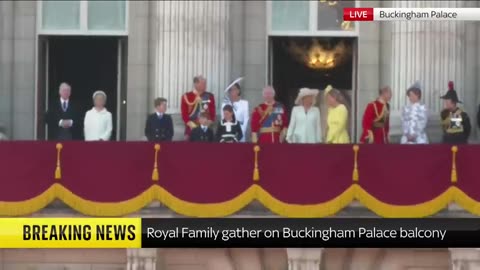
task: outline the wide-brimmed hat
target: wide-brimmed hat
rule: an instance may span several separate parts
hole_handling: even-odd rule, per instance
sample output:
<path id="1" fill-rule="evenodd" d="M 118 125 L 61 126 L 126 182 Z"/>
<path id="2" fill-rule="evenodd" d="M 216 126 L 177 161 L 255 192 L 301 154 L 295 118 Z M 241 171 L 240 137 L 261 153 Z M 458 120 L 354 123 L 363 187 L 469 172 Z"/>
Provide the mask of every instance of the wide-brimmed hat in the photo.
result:
<path id="1" fill-rule="evenodd" d="M 334 89 L 333 88 L 331 85 L 327 85 L 327 86 L 324 90 L 324 95 L 327 96 L 330 91 Z"/>
<path id="2" fill-rule="evenodd" d="M 305 88 L 301 88 L 299 91 L 299 92 L 295 101 L 295 104 L 300 105 L 303 98 L 307 96 L 312 96 L 316 97 L 318 95 L 319 91 L 320 90 L 315 89 Z"/>
<path id="3" fill-rule="evenodd" d="M 446 94 L 442 96 L 441 95 L 441 99 L 450 100 L 456 103 L 462 103 L 459 99 L 457 93 L 454 88 L 454 84 L 453 81 L 450 81 L 448 84 L 448 89 Z"/>

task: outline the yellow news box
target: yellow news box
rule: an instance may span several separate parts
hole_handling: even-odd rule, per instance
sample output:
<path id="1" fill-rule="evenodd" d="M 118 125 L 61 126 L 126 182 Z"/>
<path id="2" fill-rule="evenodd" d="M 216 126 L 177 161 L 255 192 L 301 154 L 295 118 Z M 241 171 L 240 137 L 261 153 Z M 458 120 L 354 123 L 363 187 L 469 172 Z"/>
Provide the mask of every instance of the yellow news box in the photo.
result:
<path id="1" fill-rule="evenodd" d="M 141 248 L 141 218 L 0 218 L 0 248 Z"/>

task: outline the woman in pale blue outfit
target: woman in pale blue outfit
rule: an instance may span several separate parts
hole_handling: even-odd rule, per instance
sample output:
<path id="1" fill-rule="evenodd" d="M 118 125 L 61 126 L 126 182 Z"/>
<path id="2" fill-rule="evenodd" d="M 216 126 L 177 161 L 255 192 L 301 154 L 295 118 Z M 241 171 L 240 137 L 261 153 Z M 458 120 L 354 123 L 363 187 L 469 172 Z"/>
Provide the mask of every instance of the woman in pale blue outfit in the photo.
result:
<path id="1" fill-rule="evenodd" d="M 401 139 L 401 144 L 428 144 L 428 138 L 426 133 L 426 129 L 428 120 L 428 115 L 427 110 L 425 105 L 420 102 L 421 98 L 421 87 L 419 82 L 418 81 L 407 90 L 407 95 L 409 99 L 409 104 L 403 108 L 402 117 L 402 123 L 403 135 Z"/>
<path id="2" fill-rule="evenodd" d="M 315 106 L 315 101 L 319 91 L 314 89 L 301 88 L 295 102 L 297 106 L 294 107 L 292 111 L 288 129 L 286 139 L 287 143 L 322 143 L 322 137 L 320 113 L 319 108 Z"/>

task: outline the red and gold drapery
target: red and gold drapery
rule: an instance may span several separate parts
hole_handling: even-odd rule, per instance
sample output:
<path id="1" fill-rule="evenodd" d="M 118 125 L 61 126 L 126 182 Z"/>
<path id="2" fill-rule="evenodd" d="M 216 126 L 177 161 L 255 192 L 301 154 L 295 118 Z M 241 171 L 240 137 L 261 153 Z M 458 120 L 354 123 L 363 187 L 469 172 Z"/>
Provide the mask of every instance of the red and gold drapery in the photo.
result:
<path id="1" fill-rule="evenodd" d="M 159 201 L 178 214 L 196 217 L 220 217 L 234 214 L 256 199 L 275 214 L 288 217 L 322 217 L 334 215 L 356 200 L 381 217 L 423 217 L 432 215 L 442 210 L 450 203 L 455 202 L 472 214 L 480 215 L 480 183 L 477 171 L 480 146 L 473 145 L 454 147 L 443 145 L 360 145 L 357 152 L 352 145 L 260 145 L 256 153 L 252 144 L 208 144 L 172 143 L 157 145 L 142 142 L 104 143 L 69 142 L 61 145 L 48 142 L 0 142 L 0 216 L 17 216 L 28 215 L 40 210 L 57 198 L 80 213 L 91 216 L 120 216 L 136 212 L 153 201 Z"/>

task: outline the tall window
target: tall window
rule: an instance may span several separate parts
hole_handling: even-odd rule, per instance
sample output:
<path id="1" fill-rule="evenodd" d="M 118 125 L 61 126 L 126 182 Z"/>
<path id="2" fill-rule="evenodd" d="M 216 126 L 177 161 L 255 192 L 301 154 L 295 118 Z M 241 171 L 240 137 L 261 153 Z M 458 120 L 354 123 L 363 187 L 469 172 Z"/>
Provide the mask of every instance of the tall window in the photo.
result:
<path id="1" fill-rule="evenodd" d="M 343 9 L 349 7 L 356 7 L 358 1 L 354 0 L 310 0 L 306 1 L 298 0 L 272 0 L 267 2 L 269 13 L 269 36 L 287 36 L 291 35 L 304 36 L 358 36 L 358 31 L 354 22 L 343 21 Z"/>
<path id="2" fill-rule="evenodd" d="M 125 30 L 125 13 L 126 5 L 125 1 L 90 1 L 88 7 L 88 29 L 95 30 Z"/>
<path id="3" fill-rule="evenodd" d="M 277 0 L 272 2 L 272 13 L 271 20 L 272 30 L 289 31 L 299 31 L 297 30 L 305 31 L 309 31 L 309 1 L 287 1 Z"/>
<path id="4" fill-rule="evenodd" d="M 355 1 L 348 0 L 340 1 L 326 0 L 322 0 L 318 2 L 317 29 L 318 30 L 337 30 L 354 31 L 354 23 L 350 22 L 343 21 L 343 8 L 355 7 Z"/>
<path id="5" fill-rule="evenodd" d="M 39 4 L 41 22 L 39 26 L 39 34 L 64 34 L 81 35 L 100 34 L 127 35 L 127 1 L 57 1 L 49 0 L 47 1 L 41 1 Z"/>
<path id="6" fill-rule="evenodd" d="M 75 30 L 80 29 L 80 1 L 44 1 L 42 11 L 42 29 L 48 29 Z"/>

